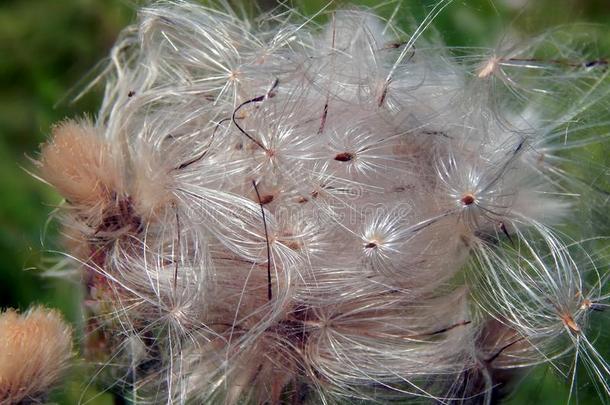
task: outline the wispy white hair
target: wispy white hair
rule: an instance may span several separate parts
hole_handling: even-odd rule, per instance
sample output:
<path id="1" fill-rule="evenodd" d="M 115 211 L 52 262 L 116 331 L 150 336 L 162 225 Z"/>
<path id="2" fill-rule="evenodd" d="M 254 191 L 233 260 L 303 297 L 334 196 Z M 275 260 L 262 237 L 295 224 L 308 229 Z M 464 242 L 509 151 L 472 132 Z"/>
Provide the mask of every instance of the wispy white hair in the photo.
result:
<path id="1" fill-rule="evenodd" d="M 575 197 L 592 192 L 586 181 L 568 170 L 579 150 L 608 137 L 608 124 L 586 118 L 608 104 L 609 81 L 601 59 L 596 64 L 577 53 L 539 59 L 536 50 L 555 42 L 550 34 L 508 51 L 490 51 L 477 66 L 420 36 L 448 1 L 441 1 L 411 34 L 363 9 L 334 11 L 323 26 L 288 9 L 261 20 L 246 21 L 228 8 L 214 8 L 183 1 L 162 1 L 140 9 L 137 23 L 124 31 L 113 49 L 105 76 L 105 97 L 94 124 L 66 123 L 55 128 L 54 140 L 42 150 L 41 175 L 68 198 L 61 213 L 75 258 L 82 264 L 91 316 L 91 341 L 106 360 L 105 369 L 135 402 L 159 403 L 330 403 L 343 400 L 389 401 L 490 402 L 499 371 L 548 362 L 560 370 L 558 359 L 575 356 L 564 372 L 576 376 L 575 364 L 580 357 L 596 378 L 602 398 L 609 397 L 609 367 L 587 336 L 591 311 L 605 305 L 606 263 L 561 232 L 574 218 Z"/>

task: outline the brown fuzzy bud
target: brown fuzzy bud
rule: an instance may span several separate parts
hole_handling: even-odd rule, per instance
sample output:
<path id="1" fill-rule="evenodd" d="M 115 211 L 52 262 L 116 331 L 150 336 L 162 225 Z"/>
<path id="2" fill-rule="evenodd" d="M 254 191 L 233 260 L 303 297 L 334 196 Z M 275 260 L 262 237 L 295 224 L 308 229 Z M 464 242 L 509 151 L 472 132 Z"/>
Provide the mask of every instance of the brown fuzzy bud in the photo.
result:
<path id="1" fill-rule="evenodd" d="M 44 397 L 57 381 L 67 366 L 72 354 L 72 331 L 56 310 L 52 310 L 41 307 L 34 307 L 24 314 L 19 314 L 15 311 L 10 309 L 0 314 L 0 404 L 4 405 L 20 403 L 25 400 L 33 401 Z"/>
<path id="2" fill-rule="evenodd" d="M 65 121 L 54 127 L 52 140 L 42 148 L 41 158 L 39 163 L 42 178 L 50 183 L 67 199 L 76 204 L 94 205 L 101 200 L 105 200 L 112 191 L 116 191 L 118 187 L 118 171 L 109 147 L 98 135 L 96 129 L 89 123 L 85 122 Z"/>

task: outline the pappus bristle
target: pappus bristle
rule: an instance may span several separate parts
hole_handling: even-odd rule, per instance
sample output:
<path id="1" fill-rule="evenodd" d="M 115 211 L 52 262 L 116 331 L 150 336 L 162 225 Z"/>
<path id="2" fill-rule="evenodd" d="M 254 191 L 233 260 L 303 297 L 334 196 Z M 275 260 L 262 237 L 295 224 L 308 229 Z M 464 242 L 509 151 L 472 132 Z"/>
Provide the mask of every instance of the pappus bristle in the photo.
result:
<path id="1" fill-rule="evenodd" d="M 283 5 L 256 21 L 240 16 L 223 3 L 216 9 L 183 1 L 162 1 L 141 8 L 137 23 L 124 31 L 111 52 L 111 62 L 99 80 L 106 84 L 105 96 L 95 124 L 69 122 L 58 126 L 50 144 L 42 149 L 41 176 L 67 199 L 57 210 L 73 258 L 83 270 L 89 319 L 88 356 L 103 364 L 102 371 L 132 402 L 253 404 L 415 401 L 490 403 L 512 387 L 520 369 L 543 363 L 576 382 L 574 368 L 582 362 L 591 372 L 604 399 L 608 397 L 608 365 L 591 338 L 592 312 L 606 305 L 605 270 L 596 250 L 606 235 L 582 233 L 574 207 L 582 205 L 603 217 L 605 163 L 589 164 L 582 157 L 608 139 L 608 125 L 604 118 L 610 87 L 602 56 L 587 55 L 578 44 L 584 37 L 563 43 L 560 30 L 474 55 L 460 54 L 423 35 L 449 1 L 439 1 L 411 32 L 403 32 L 390 21 L 376 17 L 372 10 L 353 9 L 329 12 L 323 24 Z M 596 204 L 582 198 L 593 190 Z M 595 181 L 585 174 L 595 167 Z"/>
<path id="2" fill-rule="evenodd" d="M 594 260 L 587 255 L 578 244 L 564 242 L 544 227 L 539 226 L 532 232 L 523 233 L 517 230 L 515 247 L 506 248 L 501 251 L 491 248 L 483 248 L 476 254 L 486 270 L 484 287 L 475 290 L 480 296 L 475 298 L 481 303 L 482 307 L 498 320 L 515 332 L 515 338 L 527 343 L 526 349 L 514 355 L 509 367 L 521 367 L 549 361 L 571 379 L 570 391 L 575 390 L 578 365 L 582 362 L 596 385 L 600 385 L 603 391 L 608 392 L 608 365 L 587 336 L 590 325 L 590 314 L 597 305 L 604 305 L 605 295 L 601 292 L 599 283 L 606 279 Z M 502 300 L 489 299 L 489 294 L 502 296 Z M 595 276 L 590 285 L 587 280 L 591 275 Z M 567 367 L 561 363 L 568 357 Z M 576 262 L 577 256 L 582 256 L 582 260 Z M 535 232 L 539 234 L 543 238 L 536 238 Z"/>

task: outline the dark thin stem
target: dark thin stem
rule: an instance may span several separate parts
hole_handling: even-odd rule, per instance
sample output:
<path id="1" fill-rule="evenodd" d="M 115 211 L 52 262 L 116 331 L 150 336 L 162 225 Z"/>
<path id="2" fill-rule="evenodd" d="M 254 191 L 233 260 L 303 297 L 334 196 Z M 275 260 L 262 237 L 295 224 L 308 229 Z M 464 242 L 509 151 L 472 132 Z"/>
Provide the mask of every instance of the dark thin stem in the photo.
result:
<path id="1" fill-rule="evenodd" d="M 444 333 L 457 327 L 463 326 L 467 325 L 471 323 L 471 321 L 464 320 L 455 324 L 439 330 L 426 334 L 429 336 L 431 336 L 439 334 Z"/>
<path id="2" fill-rule="evenodd" d="M 512 246 L 514 247 L 515 245 L 511 236 L 510 235 L 504 222 L 500 222 L 500 228 L 504 234 L 508 239 Z"/>
<path id="3" fill-rule="evenodd" d="M 387 94 L 389 90 L 389 86 L 391 82 L 391 80 L 387 80 L 384 84 L 383 88 L 382 93 L 378 101 L 378 107 L 381 107 L 383 104 L 387 96 Z"/>
<path id="4" fill-rule="evenodd" d="M 174 261 L 175 265 L 174 272 L 174 281 L 173 279 L 174 294 L 175 294 L 177 287 L 178 268 L 179 264 L 178 263 L 177 256 L 179 257 L 180 253 L 181 241 L 181 229 L 178 210 L 175 204 L 174 204 L 177 232 L 177 252 L 174 252 Z"/>
<path id="5" fill-rule="evenodd" d="M 457 327 L 464 326 L 465 326 L 471 323 L 472 322 L 468 320 L 464 320 L 439 330 L 428 333 L 419 334 L 415 335 L 408 336 L 408 338 L 415 338 L 428 336 L 432 336 L 444 333 L 453 329 Z"/>
<path id="6" fill-rule="evenodd" d="M 239 105 L 233 112 L 232 117 L 232 121 L 238 129 L 244 135 L 258 146 L 264 150 L 267 150 L 261 142 L 253 137 L 249 134 L 237 123 L 236 119 L 236 115 L 239 110 L 248 104 L 261 102 L 265 100 L 274 96 L 274 90 L 278 87 L 279 83 L 279 79 L 275 79 L 273 84 L 269 91 L 265 94 L 248 100 Z"/>
<path id="7" fill-rule="evenodd" d="M 181 170 L 199 161 L 205 157 L 209 151 L 210 148 L 212 144 L 217 131 L 220 125 L 224 122 L 231 120 L 231 118 L 225 118 L 220 121 L 217 124 L 213 132 L 208 145 L 202 154 L 191 159 L 179 165 L 175 170 Z"/>
<path id="8" fill-rule="evenodd" d="M 267 265 L 268 287 L 268 300 L 270 301 L 272 298 L 271 269 L 271 260 L 270 245 L 269 241 L 267 225 L 265 211 L 263 205 L 260 201 L 261 199 L 256 182 L 257 181 L 251 180 L 258 199 L 261 210 L 262 217 L 263 221 L 267 252 Z"/>
<path id="9" fill-rule="evenodd" d="M 488 364 L 492 362 L 498 357 L 502 354 L 502 352 L 517 343 L 524 340 L 524 339 L 525 338 L 521 337 L 519 338 L 514 340 L 510 342 L 502 347 L 493 355 L 489 358 L 485 360 Z"/>
<path id="10" fill-rule="evenodd" d="M 583 62 L 575 62 L 568 60 L 554 59 L 548 60 L 533 58 L 509 58 L 507 59 L 503 59 L 500 61 L 511 62 L 525 62 L 544 63 L 574 67 L 582 67 L 589 68 L 601 66 L 606 66 L 610 63 L 605 59 L 600 59 L 587 61 Z"/>
<path id="11" fill-rule="evenodd" d="M 381 108 L 386 100 L 389 89 L 389 87 L 392 81 L 392 77 L 388 77 L 384 83 L 383 87 L 382 92 L 378 101 L 378 107 Z M 412 58 L 414 57 L 415 53 L 415 48 L 416 47 L 412 46 L 412 51 L 408 58 L 402 63 L 409 63 Z"/>
<path id="12" fill-rule="evenodd" d="M 326 124 L 328 112 L 328 98 L 327 96 L 327 100 L 324 106 L 323 112 L 319 128 L 317 133 L 320 134 L 321 134 L 325 131 L 324 130 Z"/>
<path id="13" fill-rule="evenodd" d="M 330 87 L 327 92 L 326 99 L 324 106 L 319 128 L 317 133 L 321 135 L 324 131 L 327 119 L 330 95 Z M 331 50 L 333 51 L 331 62 L 334 69 L 335 63 L 335 55 L 336 27 L 335 12 L 332 15 L 332 33 Z"/>
<path id="14" fill-rule="evenodd" d="M 506 172 L 509 167 L 518 157 L 523 150 L 523 147 L 527 139 L 523 137 L 515 149 L 515 150 L 511 152 L 508 158 L 501 168 L 487 185 L 480 191 L 481 193 L 486 191 L 492 187 Z"/>

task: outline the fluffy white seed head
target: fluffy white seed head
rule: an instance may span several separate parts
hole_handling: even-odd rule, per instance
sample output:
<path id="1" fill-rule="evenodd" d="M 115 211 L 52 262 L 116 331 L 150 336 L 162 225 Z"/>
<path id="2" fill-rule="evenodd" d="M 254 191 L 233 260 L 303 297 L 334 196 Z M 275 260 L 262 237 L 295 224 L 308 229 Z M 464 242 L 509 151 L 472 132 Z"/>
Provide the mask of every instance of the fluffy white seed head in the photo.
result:
<path id="1" fill-rule="evenodd" d="M 103 76 L 107 90 L 95 124 L 69 123 L 60 125 L 41 157 L 41 176 L 67 198 L 60 216 L 78 251 L 90 313 L 90 344 L 115 367 L 131 397 L 155 402 L 264 403 L 349 400 L 433 399 L 445 403 L 459 398 L 490 400 L 499 371 L 554 361 L 569 352 L 587 353 L 606 396 L 608 368 L 598 352 L 584 348 L 590 310 L 608 297 L 584 288 L 587 263 L 571 257 L 558 225 L 572 220 L 570 192 L 591 191 L 562 167 L 562 154 L 594 143 L 571 125 L 593 110 L 591 99 L 607 106 L 608 79 L 603 70 L 555 60 L 536 60 L 537 71 L 523 60 L 555 39 L 547 34 L 525 46 L 494 50 L 484 64 L 470 68 L 438 44 L 428 44 L 420 34 L 447 2 L 441 2 L 410 36 L 365 9 L 333 12 L 325 25 L 302 21 L 291 9 L 259 24 L 237 17 L 231 9 L 222 11 L 182 1 L 164 1 L 141 9 L 137 24 L 125 30 L 112 51 L 112 62 Z M 571 90 L 579 97 L 573 105 L 543 107 Z M 568 71 L 571 84 L 555 85 L 551 78 L 562 68 Z M 538 86 L 526 91 L 530 79 Z"/>

